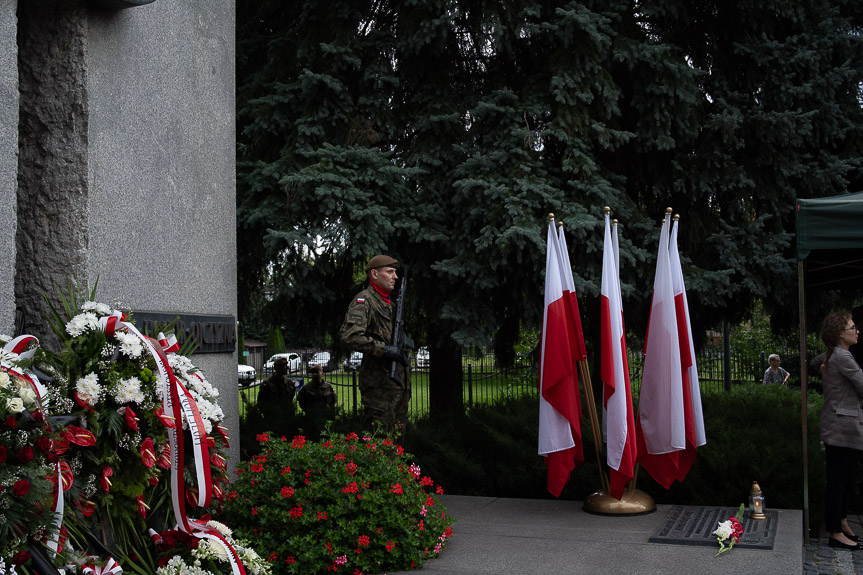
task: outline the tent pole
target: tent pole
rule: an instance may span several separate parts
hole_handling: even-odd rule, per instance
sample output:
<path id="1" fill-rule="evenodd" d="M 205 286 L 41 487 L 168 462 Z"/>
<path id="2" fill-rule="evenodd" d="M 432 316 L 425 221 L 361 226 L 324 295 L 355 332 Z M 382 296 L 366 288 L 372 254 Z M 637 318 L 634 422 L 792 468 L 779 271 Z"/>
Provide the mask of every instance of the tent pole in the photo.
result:
<path id="1" fill-rule="evenodd" d="M 801 388 L 801 418 L 803 465 L 803 506 L 804 538 L 805 544 L 809 545 L 809 498 L 808 465 L 807 398 L 808 363 L 806 357 L 806 335 L 807 337 L 805 290 L 805 269 L 803 260 L 798 260 L 798 301 L 800 332 L 800 366 Z"/>

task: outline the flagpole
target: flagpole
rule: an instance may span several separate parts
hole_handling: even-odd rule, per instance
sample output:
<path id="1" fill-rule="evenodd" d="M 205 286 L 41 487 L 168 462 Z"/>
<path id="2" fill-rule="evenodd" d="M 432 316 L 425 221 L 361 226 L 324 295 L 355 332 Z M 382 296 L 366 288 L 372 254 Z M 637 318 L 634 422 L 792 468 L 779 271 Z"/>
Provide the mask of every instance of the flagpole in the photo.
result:
<path id="1" fill-rule="evenodd" d="M 595 451 L 602 489 L 607 493 L 610 489 L 607 476 L 603 471 L 603 463 L 601 457 L 601 434 L 596 406 L 593 393 L 591 378 L 587 364 L 587 358 L 585 357 L 577 360 L 578 367 L 581 380 L 584 384 L 585 399 L 589 407 L 587 407 Z"/>
<path id="2" fill-rule="evenodd" d="M 586 497 L 582 508 L 589 513 L 604 515 L 632 516 L 650 513 L 656 510 L 655 502 L 652 497 L 640 490 L 635 489 L 635 474 L 637 470 L 636 464 L 633 478 L 628 484 L 628 488 L 622 492 L 620 499 L 611 495 L 611 478 L 606 479 L 606 475 L 602 470 L 604 466 L 600 459 L 600 472 L 602 480 L 602 490 L 593 493 Z M 620 303 L 619 270 L 619 256 L 615 245 L 613 266 L 617 284 L 614 289 L 616 298 Z M 589 373 L 584 377 L 588 382 L 586 393 L 590 392 L 591 396 L 589 410 L 592 417 L 596 419 L 598 429 L 598 418 L 595 404 L 592 398 L 592 388 Z M 594 432 L 594 442 L 598 454 L 600 449 L 599 444 L 603 437 Z M 609 207 L 605 207 L 603 211 L 606 218 L 606 234 L 608 234 L 608 217 L 611 211 Z M 618 304 L 617 313 L 623 314 Z M 605 289 L 605 275 L 603 279 L 603 289 Z M 626 386 L 630 384 L 626 375 Z M 617 222 L 615 219 L 615 236 Z M 586 363 L 583 370 L 587 372 Z M 605 264 L 602 272 L 605 274 Z M 582 362 L 578 366 L 582 369 Z"/>

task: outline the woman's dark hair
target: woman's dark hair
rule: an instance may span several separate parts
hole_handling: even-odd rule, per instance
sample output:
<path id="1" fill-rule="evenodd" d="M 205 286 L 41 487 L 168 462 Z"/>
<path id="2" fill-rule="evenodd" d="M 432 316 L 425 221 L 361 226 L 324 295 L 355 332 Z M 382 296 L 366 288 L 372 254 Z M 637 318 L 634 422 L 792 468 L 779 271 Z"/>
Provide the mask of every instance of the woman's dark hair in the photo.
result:
<path id="1" fill-rule="evenodd" d="M 821 330 L 821 338 L 827 348 L 825 360 L 821 367 L 824 370 L 833 352 L 833 350 L 839 343 L 840 336 L 846 325 L 852 318 L 850 313 L 842 311 L 832 313 L 823 320 Z"/>

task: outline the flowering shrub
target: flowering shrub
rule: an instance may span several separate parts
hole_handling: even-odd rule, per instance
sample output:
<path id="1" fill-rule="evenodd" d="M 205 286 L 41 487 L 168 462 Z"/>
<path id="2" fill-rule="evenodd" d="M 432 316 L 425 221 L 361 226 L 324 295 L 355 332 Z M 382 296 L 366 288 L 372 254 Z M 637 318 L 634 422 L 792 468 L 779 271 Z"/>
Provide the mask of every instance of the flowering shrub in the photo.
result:
<path id="1" fill-rule="evenodd" d="M 258 549 L 272 564 L 274 573 L 313 574 L 342 570 L 356 575 L 421 567 L 426 559 L 433 558 L 443 549 L 452 533 L 451 520 L 436 495 L 444 491 L 410 461 L 410 456 L 388 436 L 359 437 L 355 434 L 337 435 L 325 430 L 322 442 L 307 442 L 303 436 L 274 438 L 267 433 L 260 434 L 261 453 L 237 468 L 238 477 L 226 497 L 226 515 L 244 537 L 255 541 Z"/>
<path id="2" fill-rule="evenodd" d="M 727 520 L 718 524 L 718 528 L 712 533 L 717 535 L 717 540 L 720 546 L 720 550 L 716 553 L 715 557 L 717 557 L 722 553 L 733 548 L 733 545 L 738 542 L 744 531 L 741 521 L 744 513 L 744 506 L 742 503 L 739 509 L 735 516 L 731 517 Z"/>
<path id="3" fill-rule="evenodd" d="M 25 366 L 31 363 L 12 351 L 0 349 L 0 559 L 8 558 L 13 565 L 23 563 L 30 558 L 27 548 L 27 538 L 46 539 L 57 529 L 52 523 L 54 497 L 51 492 L 56 490 L 58 458 L 57 434 L 51 432 L 48 423 L 48 400 L 41 386 L 37 387 L 26 374 Z M 0 345 L 7 344 L 11 338 L 0 335 Z"/>

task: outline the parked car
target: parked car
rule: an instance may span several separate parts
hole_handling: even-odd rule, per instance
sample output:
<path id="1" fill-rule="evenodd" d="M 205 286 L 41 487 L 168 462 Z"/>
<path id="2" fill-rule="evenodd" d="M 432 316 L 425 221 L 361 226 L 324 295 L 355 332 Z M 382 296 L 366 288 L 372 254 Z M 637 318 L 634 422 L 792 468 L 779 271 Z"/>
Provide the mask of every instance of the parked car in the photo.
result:
<path id="1" fill-rule="evenodd" d="M 264 365 L 264 372 L 271 375 L 274 371 L 274 363 L 277 358 L 282 357 L 286 358 L 288 361 L 288 369 L 289 373 L 297 373 L 301 371 L 302 367 L 302 360 L 299 354 L 290 352 L 291 353 L 281 353 L 271 356 Z"/>
<path id="2" fill-rule="evenodd" d="M 416 367 L 421 368 L 428 368 L 430 363 L 430 358 L 429 351 L 428 347 L 422 347 L 417 350 L 415 358 L 415 363 Z"/>
<path id="3" fill-rule="evenodd" d="M 316 352 L 308 362 L 308 365 L 320 365 L 323 369 L 324 372 L 329 372 L 334 370 L 335 368 L 331 361 L 331 355 L 328 351 Z"/>
<path id="4" fill-rule="evenodd" d="M 360 366 L 362 361 L 363 354 L 360 352 L 352 352 L 349 357 L 345 360 L 343 365 L 346 370 L 353 371 L 357 370 Z"/>
<path id="5" fill-rule="evenodd" d="M 251 366 L 242 364 L 238 364 L 238 384 L 241 386 L 248 386 L 253 384 L 256 380 L 256 370 Z"/>

